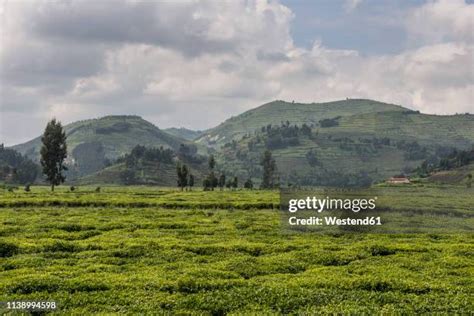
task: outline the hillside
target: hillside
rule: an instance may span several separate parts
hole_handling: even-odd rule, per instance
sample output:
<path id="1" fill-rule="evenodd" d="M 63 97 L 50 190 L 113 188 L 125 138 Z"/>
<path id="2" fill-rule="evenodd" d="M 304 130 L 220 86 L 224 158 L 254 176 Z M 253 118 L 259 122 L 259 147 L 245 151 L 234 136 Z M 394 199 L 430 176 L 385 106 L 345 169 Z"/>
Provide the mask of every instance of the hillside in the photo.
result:
<path id="1" fill-rule="evenodd" d="M 10 183 L 29 184 L 34 183 L 40 173 L 40 169 L 38 165 L 26 157 L 25 157 L 13 149 L 5 148 L 4 148 L 3 143 L 0 147 L 0 183 Z"/>
<path id="2" fill-rule="evenodd" d="M 81 178 L 73 182 L 82 185 L 91 184 L 110 184 L 123 185 L 138 184 L 162 186 L 173 187 L 177 187 L 176 165 L 175 163 L 167 164 L 155 164 L 147 162 L 149 163 L 144 163 L 138 168 L 131 169 L 127 167 L 125 163 L 121 163 L 112 165 L 94 173 Z M 188 164 L 191 173 L 195 178 L 195 186 L 200 186 L 206 170 L 203 165 L 195 164 Z"/>
<path id="3" fill-rule="evenodd" d="M 263 105 L 259 107 L 245 112 L 235 117 L 230 118 L 216 127 L 206 131 L 196 140 L 197 142 L 219 147 L 233 140 L 238 140 L 248 133 L 253 133 L 260 128 L 269 124 L 278 125 L 289 120 L 291 124 L 301 125 L 305 123 L 309 125 L 314 125 L 318 124 L 320 120 L 334 118 L 340 116 L 345 117 L 360 114 L 383 112 L 403 112 L 409 110 L 397 105 L 383 103 L 371 100 L 350 99 L 346 100 L 323 103 L 312 103 L 308 104 L 300 103 L 293 103 L 282 101 L 274 101 Z"/>
<path id="4" fill-rule="evenodd" d="M 457 184 L 466 185 L 469 180 L 468 178 L 469 174 L 474 177 L 474 163 L 451 170 L 439 171 L 434 173 L 428 177 L 428 181 L 431 182 L 445 184 Z"/>
<path id="5" fill-rule="evenodd" d="M 306 111 L 305 117 L 301 109 L 308 110 L 300 104 L 293 111 L 295 116 L 285 115 L 288 122 L 278 123 L 271 126 L 255 119 L 263 111 L 274 121 L 279 110 L 289 113 L 290 103 L 271 103 L 257 109 L 251 114 L 245 114 L 232 120 L 243 126 L 253 126 L 258 123 L 262 125 L 252 131 L 241 128 L 237 135 L 243 134 L 242 138 L 223 144 L 218 152 L 217 158 L 224 168 L 244 179 L 251 176 L 258 179 L 261 175 L 260 159 L 265 150 L 271 150 L 276 160 L 282 184 L 329 185 L 334 186 L 367 184 L 385 179 L 393 175 L 409 172 L 420 165 L 425 159 L 439 158 L 453 148 L 466 149 L 474 144 L 474 115 L 439 116 L 422 114 L 399 107 L 360 100 L 356 102 L 349 100 L 335 103 L 337 108 L 325 111 L 333 118 L 316 120 L 310 118 L 310 112 Z M 208 135 L 235 135 L 236 124 L 227 122 L 210 131 Z M 224 138 L 213 136 L 217 146 L 230 136 Z M 379 106 L 374 112 L 360 113 L 375 105 Z M 312 105 L 319 111 L 320 105 Z M 353 109 L 356 113 L 352 114 L 348 109 Z M 247 116 L 252 123 L 245 122 Z"/>
<path id="6" fill-rule="evenodd" d="M 205 172 L 207 172 L 207 158 L 198 154 L 196 145 L 181 145 L 178 151 L 170 149 L 148 147 L 137 145 L 130 153 L 116 160 L 115 164 L 92 174 L 73 181 L 80 184 L 112 184 L 131 185 L 140 184 L 166 186 L 177 186 L 177 173 L 176 168 L 178 163 L 188 166 L 188 181 L 190 173 L 193 175 L 196 186 L 201 184 Z"/>
<path id="7" fill-rule="evenodd" d="M 173 128 L 175 127 L 171 128 L 164 129 L 165 132 L 174 136 L 191 141 L 199 137 L 202 133 L 202 131 L 196 131 L 181 127 L 182 128 Z"/>
<path id="8" fill-rule="evenodd" d="M 276 160 L 281 184 L 285 186 L 294 184 L 342 186 L 349 185 L 366 185 L 398 174 L 411 172 L 426 160 L 438 160 L 454 148 L 461 149 L 471 148 L 474 143 L 474 114 L 443 116 L 422 114 L 396 105 L 369 100 L 356 100 L 350 99 L 335 102 L 304 104 L 274 101 L 227 120 L 216 127 L 203 132 L 195 141 L 184 140 L 193 138 L 198 132 L 180 128 L 172 128 L 164 131 L 137 116 L 111 116 L 69 124 L 65 128 L 68 135 L 69 167 L 68 179 L 90 183 L 124 183 L 124 177 L 132 174 L 137 183 L 147 183 L 159 185 L 176 185 L 175 165 L 181 156 L 182 144 L 189 144 L 193 155 L 205 157 L 211 152 L 215 155 L 219 170 L 229 175 L 238 176 L 240 184 L 251 177 L 257 185 L 262 173 L 260 160 L 264 150 L 270 150 Z M 161 147 L 172 149 L 175 155 L 174 160 L 158 164 L 145 161 L 139 166 L 130 167 L 117 160 L 130 152 L 138 144 L 157 149 Z M 39 159 L 40 137 L 14 148 L 34 161 Z M 198 179 L 204 168 L 197 165 L 192 167 Z"/>
<path id="9" fill-rule="evenodd" d="M 73 177 L 92 173 L 101 169 L 115 159 L 131 151 L 133 147 L 138 144 L 147 146 L 177 149 L 180 144 L 188 142 L 182 139 L 164 132 L 151 123 L 137 116 L 108 116 L 97 119 L 93 119 L 75 122 L 65 126 L 67 136 L 68 154 L 68 163 L 71 168 L 70 173 Z M 14 146 L 13 148 L 24 155 L 35 161 L 39 161 L 39 153 L 41 145 L 41 139 L 38 137 L 26 143 Z"/>

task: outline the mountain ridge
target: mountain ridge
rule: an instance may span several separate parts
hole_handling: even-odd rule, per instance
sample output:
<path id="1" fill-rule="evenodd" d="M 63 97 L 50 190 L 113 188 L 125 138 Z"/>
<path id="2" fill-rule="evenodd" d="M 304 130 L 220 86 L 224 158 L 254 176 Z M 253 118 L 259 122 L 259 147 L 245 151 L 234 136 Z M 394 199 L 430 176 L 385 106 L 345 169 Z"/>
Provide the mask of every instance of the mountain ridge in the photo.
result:
<path id="1" fill-rule="evenodd" d="M 268 124 L 279 124 L 288 120 L 293 124 L 301 125 L 304 124 L 317 124 L 320 120 L 333 118 L 339 116 L 345 116 L 357 114 L 394 111 L 407 112 L 416 112 L 398 105 L 386 103 L 368 99 L 347 99 L 335 101 L 319 103 L 299 103 L 277 100 L 269 102 L 230 118 L 213 128 L 203 131 L 202 135 L 195 140 L 199 143 L 219 147 L 228 142 L 233 140 L 237 140 L 247 133 L 252 132 Z"/>

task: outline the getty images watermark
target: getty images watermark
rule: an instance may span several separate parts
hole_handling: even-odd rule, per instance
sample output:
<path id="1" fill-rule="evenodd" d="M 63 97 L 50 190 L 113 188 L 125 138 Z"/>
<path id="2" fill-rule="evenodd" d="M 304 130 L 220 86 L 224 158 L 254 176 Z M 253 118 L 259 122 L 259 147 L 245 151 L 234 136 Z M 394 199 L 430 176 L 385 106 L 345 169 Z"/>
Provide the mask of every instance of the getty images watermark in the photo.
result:
<path id="1" fill-rule="evenodd" d="M 370 199 L 358 198 L 331 198 L 327 196 L 324 198 L 319 198 L 316 196 L 307 196 L 306 198 L 300 199 L 295 198 L 288 201 L 288 210 L 291 214 L 300 211 L 313 211 L 319 213 L 330 211 L 349 211 L 355 213 L 367 210 L 375 210 L 378 197 L 374 197 Z M 291 225 L 332 225 L 361 225 L 365 226 L 382 225 L 381 218 L 380 216 L 367 216 L 360 218 L 354 218 L 349 216 L 341 218 L 337 216 L 313 216 L 300 218 L 295 214 L 295 216 L 290 216 L 287 222 Z"/>
<path id="2" fill-rule="evenodd" d="M 334 233 L 380 233 L 384 234 L 391 233 L 395 234 L 406 233 L 460 233 L 467 232 L 472 233 L 474 229 L 474 213 L 456 209 L 447 205 L 446 208 L 420 206 L 415 200 L 412 204 L 408 203 L 405 196 L 399 191 L 381 188 L 359 189 L 340 189 L 316 188 L 303 190 L 285 189 L 280 189 L 280 204 L 282 228 L 286 231 Z"/>

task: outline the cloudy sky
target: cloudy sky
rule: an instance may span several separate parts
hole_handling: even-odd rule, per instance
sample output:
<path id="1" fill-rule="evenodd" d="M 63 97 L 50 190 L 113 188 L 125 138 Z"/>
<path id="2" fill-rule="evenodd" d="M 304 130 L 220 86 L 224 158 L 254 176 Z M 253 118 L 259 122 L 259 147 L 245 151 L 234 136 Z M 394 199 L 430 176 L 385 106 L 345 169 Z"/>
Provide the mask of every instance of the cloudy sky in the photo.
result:
<path id="1" fill-rule="evenodd" d="M 277 1 L 173 1 L 161 2 L 145 1 L 20 1 L 0 0 L 0 142 L 10 145 L 25 141 L 40 134 L 49 118 L 56 117 L 65 123 L 112 114 L 138 114 L 161 127 L 182 126 L 195 129 L 210 128 L 230 116 L 275 99 L 304 102 L 319 102 L 347 98 L 369 98 L 403 105 L 427 113 L 446 114 L 460 112 L 474 112 L 474 1 L 455 0 L 417 1 L 342 0 L 338 1 L 287 0 Z"/>

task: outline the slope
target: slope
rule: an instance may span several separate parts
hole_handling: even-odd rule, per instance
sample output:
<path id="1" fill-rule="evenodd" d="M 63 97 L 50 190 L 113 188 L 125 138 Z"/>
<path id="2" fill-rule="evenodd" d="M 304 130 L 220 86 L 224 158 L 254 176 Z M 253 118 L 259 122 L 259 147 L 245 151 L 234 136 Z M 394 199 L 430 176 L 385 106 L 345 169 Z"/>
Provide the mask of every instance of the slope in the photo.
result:
<path id="1" fill-rule="evenodd" d="M 418 166 L 426 159 L 440 158 L 453 148 L 466 149 L 474 144 L 474 115 L 469 114 L 446 116 L 427 115 L 407 110 L 384 111 L 386 112 L 359 113 L 352 115 L 337 116 L 332 119 L 326 119 L 324 124 L 320 122 L 296 126 L 292 116 L 287 116 L 288 123 L 266 126 L 262 120 L 262 127 L 246 134 L 240 139 L 225 143 L 218 151 L 217 157 L 224 169 L 237 175 L 241 178 L 254 177 L 258 179 L 261 175 L 260 159 L 265 150 L 271 150 L 277 162 L 281 184 L 329 185 L 340 186 L 348 184 L 369 184 L 397 174 L 409 172 Z"/>
<path id="2" fill-rule="evenodd" d="M 139 144 L 147 146 L 177 149 L 181 143 L 187 143 L 187 141 L 164 132 L 154 125 L 138 116 L 127 116 L 108 116 L 97 119 L 93 119 L 75 122 L 64 127 L 67 135 L 68 155 L 68 164 L 71 168 L 71 172 L 75 172 L 79 175 L 89 174 L 101 169 L 115 159 L 131 151 L 133 147 Z M 39 153 L 41 145 L 41 138 L 38 137 L 26 143 L 14 146 L 14 149 L 35 161 L 39 161 Z"/>
<path id="3" fill-rule="evenodd" d="M 203 132 L 203 134 L 196 140 L 197 142 L 219 147 L 228 142 L 242 138 L 245 134 L 253 132 L 268 124 L 277 125 L 288 120 L 293 124 L 301 125 L 305 123 L 309 125 L 316 125 L 320 120 L 333 118 L 341 116 L 347 116 L 359 114 L 383 112 L 393 111 L 398 112 L 411 111 L 400 106 L 371 100 L 359 99 L 350 99 L 332 102 L 304 104 L 302 103 L 291 103 L 279 100 L 268 103 L 227 120 L 216 127 Z"/>
<path id="4" fill-rule="evenodd" d="M 174 136 L 191 141 L 199 137 L 202 133 L 202 131 L 196 131 L 181 127 L 182 128 L 173 128 L 175 127 L 171 128 L 164 129 L 165 132 Z"/>

